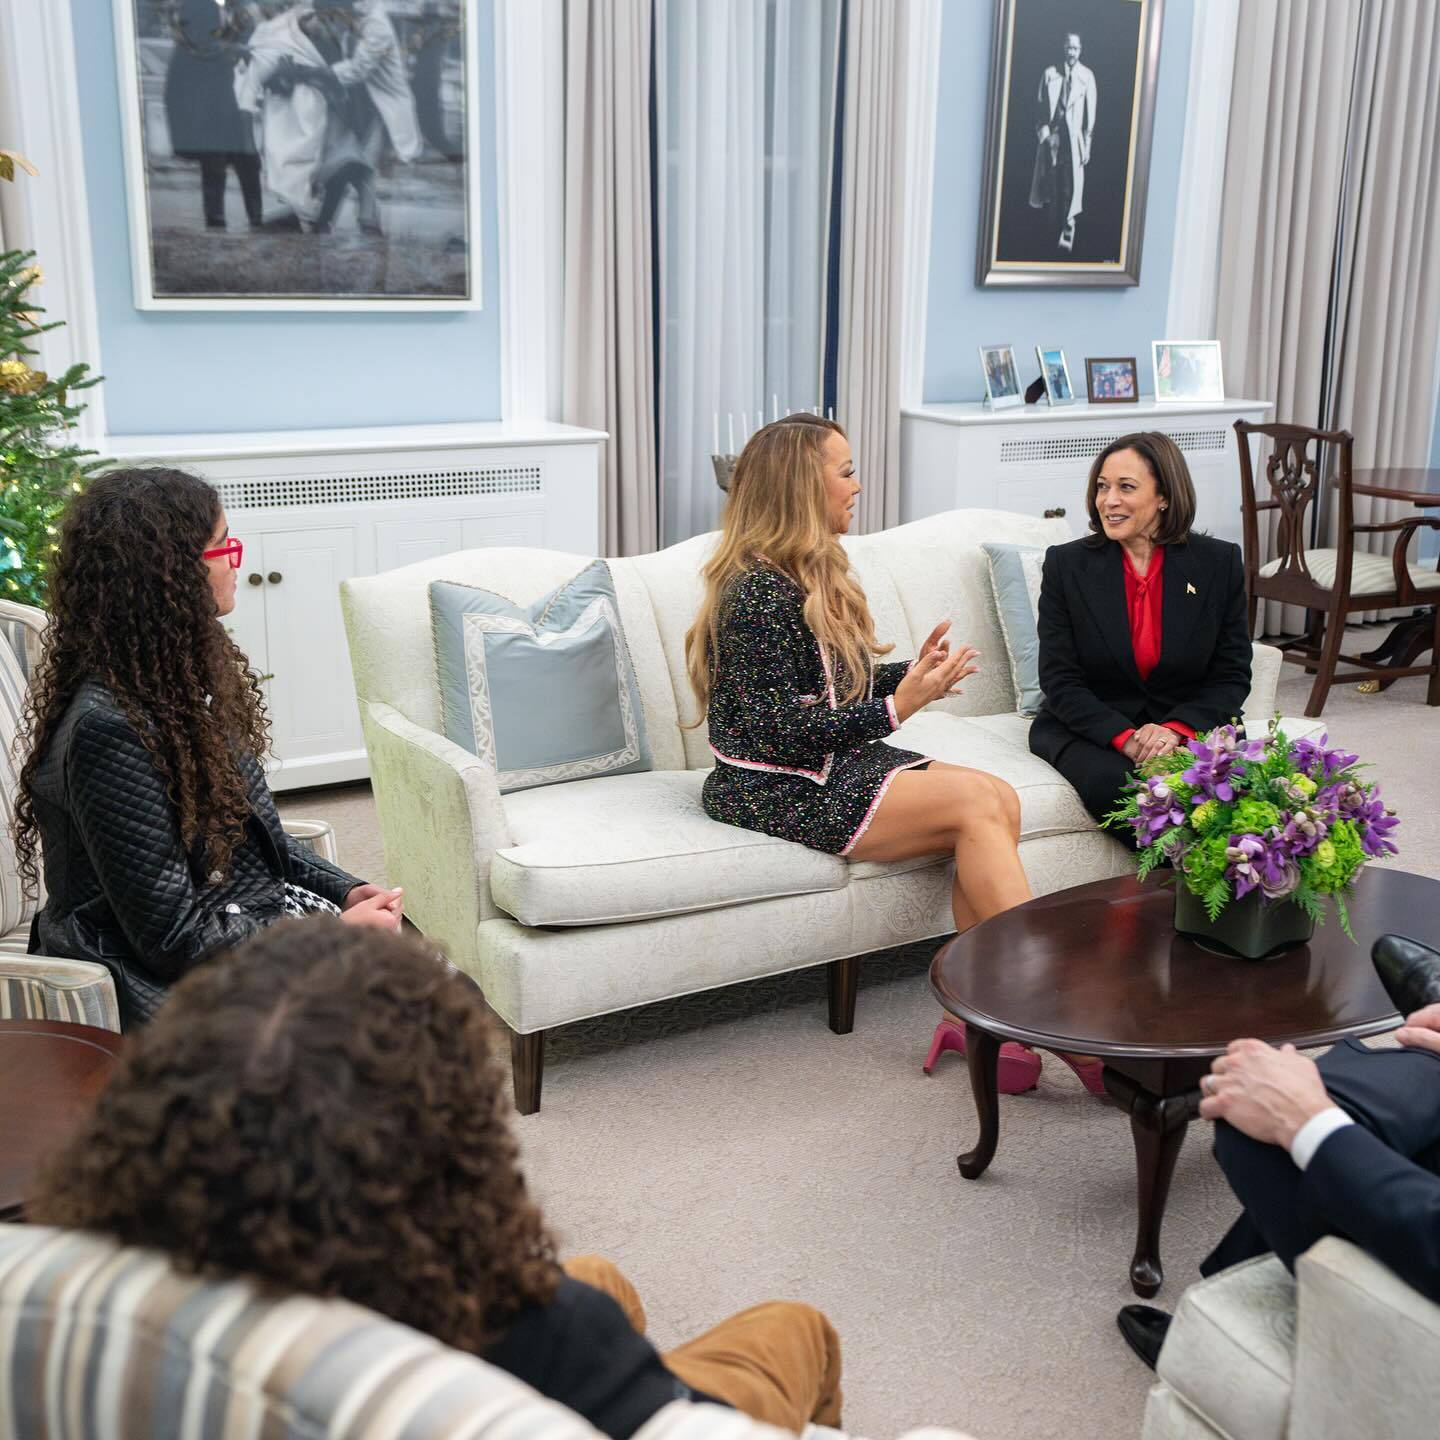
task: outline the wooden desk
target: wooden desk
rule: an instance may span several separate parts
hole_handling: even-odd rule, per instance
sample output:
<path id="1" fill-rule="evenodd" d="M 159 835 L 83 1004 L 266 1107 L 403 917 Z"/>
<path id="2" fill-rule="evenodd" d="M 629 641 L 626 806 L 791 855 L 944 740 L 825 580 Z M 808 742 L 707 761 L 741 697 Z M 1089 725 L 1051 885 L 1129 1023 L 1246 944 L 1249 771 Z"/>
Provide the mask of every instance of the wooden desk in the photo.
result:
<path id="1" fill-rule="evenodd" d="M 38 1165 L 68 1137 L 110 1078 L 123 1043 L 122 1036 L 108 1030 L 63 1022 L 19 1020 L 0 1022 L 0 1143 L 0 1221 L 22 1220 L 24 1203 Z"/>

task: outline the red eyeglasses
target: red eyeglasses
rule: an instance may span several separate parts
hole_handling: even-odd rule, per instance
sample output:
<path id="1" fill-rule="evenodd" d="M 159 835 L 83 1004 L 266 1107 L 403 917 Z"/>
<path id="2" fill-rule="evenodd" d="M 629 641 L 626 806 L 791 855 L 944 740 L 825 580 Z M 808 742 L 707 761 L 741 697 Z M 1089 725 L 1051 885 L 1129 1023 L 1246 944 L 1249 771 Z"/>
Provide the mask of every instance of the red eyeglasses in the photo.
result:
<path id="1" fill-rule="evenodd" d="M 243 545 L 241 540 L 235 537 L 231 537 L 221 546 L 203 551 L 202 558 L 209 560 L 224 556 L 229 558 L 230 568 L 239 570 L 242 562 Z"/>

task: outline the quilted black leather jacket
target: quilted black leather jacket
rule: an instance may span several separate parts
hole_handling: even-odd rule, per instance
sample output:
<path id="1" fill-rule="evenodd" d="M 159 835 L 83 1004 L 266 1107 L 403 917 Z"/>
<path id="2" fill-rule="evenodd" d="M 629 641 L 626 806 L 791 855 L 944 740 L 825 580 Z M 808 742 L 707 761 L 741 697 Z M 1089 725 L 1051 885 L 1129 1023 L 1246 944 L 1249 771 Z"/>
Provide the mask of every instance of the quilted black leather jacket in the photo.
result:
<path id="1" fill-rule="evenodd" d="M 262 770 L 251 756 L 239 760 L 252 807 L 246 834 L 225 877 L 204 876 L 187 850 L 163 779 L 148 750 L 107 688 L 89 681 L 76 693 L 33 780 L 34 809 L 41 837 L 47 900 L 31 927 L 30 952 L 102 962 L 114 975 L 126 1024 L 150 1017 L 170 984 L 214 952 L 241 941 L 282 916 L 286 880 L 340 904 L 358 880 L 290 839 L 284 832 Z"/>

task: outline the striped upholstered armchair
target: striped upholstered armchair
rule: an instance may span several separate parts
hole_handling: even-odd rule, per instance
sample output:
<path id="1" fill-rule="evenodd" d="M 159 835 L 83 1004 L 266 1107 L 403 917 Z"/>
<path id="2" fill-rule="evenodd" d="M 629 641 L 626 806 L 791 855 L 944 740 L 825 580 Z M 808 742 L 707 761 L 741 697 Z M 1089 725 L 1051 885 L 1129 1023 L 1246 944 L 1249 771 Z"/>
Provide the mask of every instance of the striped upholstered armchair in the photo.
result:
<path id="1" fill-rule="evenodd" d="M 100 964 L 27 954 L 31 920 L 41 900 L 27 898 L 21 887 L 11 831 L 19 769 L 15 743 L 21 720 L 28 677 L 38 659 L 47 617 L 44 610 L 0 599 L 0 1019 L 58 1020 L 120 1031 L 118 1000 L 110 973 Z M 339 863 L 333 827 L 321 820 L 285 820 L 285 830 L 327 860 Z"/>

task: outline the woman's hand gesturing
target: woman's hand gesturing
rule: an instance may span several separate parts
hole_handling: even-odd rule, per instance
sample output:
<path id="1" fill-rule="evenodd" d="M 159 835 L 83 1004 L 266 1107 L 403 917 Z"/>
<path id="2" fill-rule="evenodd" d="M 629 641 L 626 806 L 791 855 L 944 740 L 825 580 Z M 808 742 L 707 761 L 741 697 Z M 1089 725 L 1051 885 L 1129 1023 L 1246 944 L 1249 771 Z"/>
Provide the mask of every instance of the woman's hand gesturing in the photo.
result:
<path id="1" fill-rule="evenodd" d="M 902 723 L 925 706 L 949 694 L 958 694 L 960 682 L 978 671 L 978 651 L 965 644 L 951 654 L 943 637 L 950 626 L 948 621 L 936 627 L 927 640 L 921 654 L 901 682 L 893 697 L 897 717 Z"/>

